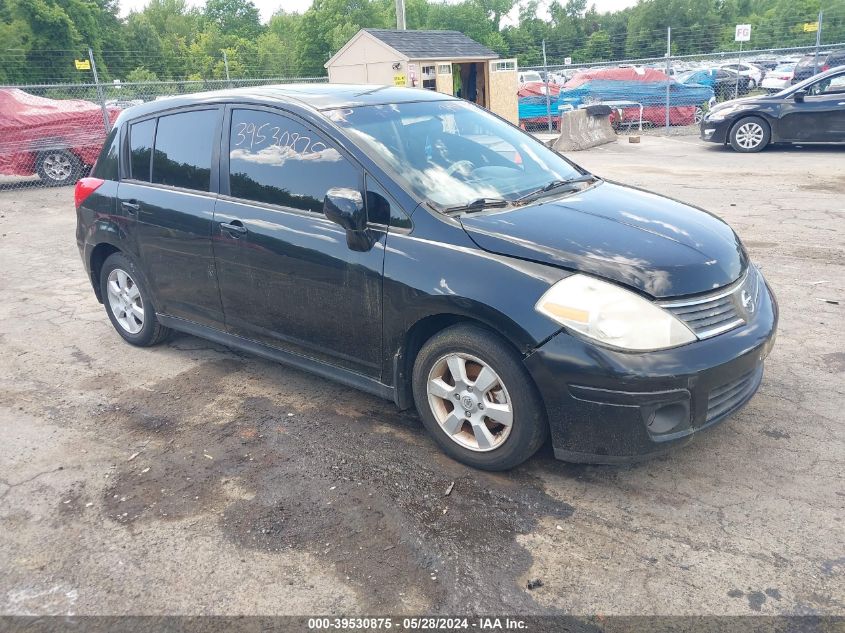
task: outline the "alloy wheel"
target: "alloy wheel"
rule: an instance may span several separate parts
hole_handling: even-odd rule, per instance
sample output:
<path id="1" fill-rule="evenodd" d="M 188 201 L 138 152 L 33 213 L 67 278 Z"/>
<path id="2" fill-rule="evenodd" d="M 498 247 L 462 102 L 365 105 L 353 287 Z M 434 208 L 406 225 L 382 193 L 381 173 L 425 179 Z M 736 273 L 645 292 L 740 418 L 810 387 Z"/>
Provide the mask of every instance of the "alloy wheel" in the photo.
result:
<path id="1" fill-rule="evenodd" d="M 437 422 L 446 435 L 460 446 L 473 451 L 484 452 L 496 449 L 506 441 L 511 432 L 513 421 L 512 401 L 501 378 L 488 364 L 474 356 L 462 353 L 450 353 L 440 358 L 433 366 L 429 373 L 426 385 L 429 405 Z"/>
<path id="2" fill-rule="evenodd" d="M 761 125 L 755 122 L 747 122 L 740 126 L 735 133 L 735 138 L 738 145 L 744 149 L 752 149 L 757 147 L 762 141 L 764 137 L 764 131 Z"/>
<path id="3" fill-rule="evenodd" d="M 69 178 L 73 171 L 73 164 L 67 155 L 61 152 L 54 152 L 46 155 L 43 160 L 43 171 L 50 179 L 58 182 L 63 181 Z"/>
<path id="4" fill-rule="evenodd" d="M 143 328 L 144 320 L 144 312 L 143 301 L 138 286 L 130 276 L 122 269 L 116 268 L 108 275 L 107 287 L 109 306 L 118 324 L 127 332 L 131 334 L 137 334 Z"/>

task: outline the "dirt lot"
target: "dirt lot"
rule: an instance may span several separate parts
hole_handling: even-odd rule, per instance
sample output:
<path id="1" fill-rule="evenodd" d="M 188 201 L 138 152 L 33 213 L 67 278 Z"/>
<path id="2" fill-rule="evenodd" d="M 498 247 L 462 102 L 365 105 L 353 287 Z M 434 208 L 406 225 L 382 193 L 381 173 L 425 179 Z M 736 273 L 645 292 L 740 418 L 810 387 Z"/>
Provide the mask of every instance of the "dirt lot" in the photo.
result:
<path id="1" fill-rule="evenodd" d="M 397 413 L 391 403 L 185 335 L 161 347 L 142 350 L 125 345 L 112 329 L 85 278 L 75 243 L 71 189 L 0 190 L 0 554 L 0 612 L 20 614 L 245 614 L 364 613 L 845 614 L 845 215 L 845 149 L 774 149 L 758 155 L 739 155 L 692 139 L 648 138 L 639 145 L 621 143 L 578 154 L 573 158 L 604 177 L 642 186 L 712 210 L 734 225 L 777 293 L 783 317 L 761 390 L 744 411 L 668 457 L 629 467 L 573 466 L 552 460 L 549 449 L 513 473 L 489 474 L 470 470 L 442 456 L 412 413 Z M 529 579 L 542 579 L 542 586 L 527 590 Z"/>

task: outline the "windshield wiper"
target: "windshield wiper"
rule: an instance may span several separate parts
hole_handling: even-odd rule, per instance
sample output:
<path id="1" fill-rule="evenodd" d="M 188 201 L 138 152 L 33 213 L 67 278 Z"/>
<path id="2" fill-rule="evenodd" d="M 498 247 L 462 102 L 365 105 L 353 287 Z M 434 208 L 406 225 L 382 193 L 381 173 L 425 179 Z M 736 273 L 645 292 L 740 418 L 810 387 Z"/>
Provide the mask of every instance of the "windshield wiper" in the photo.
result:
<path id="1" fill-rule="evenodd" d="M 508 206 L 510 202 L 502 198 L 497 198 L 483 197 L 471 201 L 465 204 L 448 207 L 443 210 L 448 213 L 466 211 L 473 211 L 482 210 L 488 208 L 495 208 Z"/>
<path id="2" fill-rule="evenodd" d="M 562 180 L 554 180 L 543 186 L 537 189 L 527 193 L 514 200 L 514 203 L 522 203 L 540 197 L 544 194 L 563 187 L 567 187 L 579 183 L 598 180 L 598 177 L 591 174 L 585 174 L 578 177 Z"/>

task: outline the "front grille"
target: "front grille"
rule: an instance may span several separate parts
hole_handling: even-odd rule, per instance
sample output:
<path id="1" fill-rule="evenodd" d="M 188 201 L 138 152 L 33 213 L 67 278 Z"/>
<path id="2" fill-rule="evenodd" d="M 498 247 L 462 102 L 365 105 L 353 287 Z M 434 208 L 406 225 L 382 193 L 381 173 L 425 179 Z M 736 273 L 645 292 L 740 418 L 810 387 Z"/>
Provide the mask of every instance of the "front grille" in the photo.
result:
<path id="1" fill-rule="evenodd" d="M 660 302 L 661 307 L 665 308 L 687 324 L 699 339 L 708 338 L 727 331 L 746 323 L 755 308 L 759 293 L 759 272 L 750 265 L 745 275 L 738 281 L 727 288 L 691 299 Z"/>
<path id="2" fill-rule="evenodd" d="M 708 400 L 706 422 L 710 422 L 735 410 L 747 401 L 755 392 L 761 380 L 763 368 L 762 364 L 732 381 L 711 390 L 708 396 Z"/>

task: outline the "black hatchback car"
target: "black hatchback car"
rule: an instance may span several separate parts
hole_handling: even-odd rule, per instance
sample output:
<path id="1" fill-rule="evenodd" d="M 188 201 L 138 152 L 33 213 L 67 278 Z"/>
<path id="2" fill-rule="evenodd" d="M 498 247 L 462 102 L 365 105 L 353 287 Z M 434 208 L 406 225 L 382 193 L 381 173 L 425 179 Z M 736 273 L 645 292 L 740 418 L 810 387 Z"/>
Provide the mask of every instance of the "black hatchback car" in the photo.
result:
<path id="1" fill-rule="evenodd" d="M 793 74 L 793 84 L 798 83 L 813 76 L 818 73 L 825 72 L 830 69 L 838 66 L 845 65 L 845 49 L 839 49 L 832 51 L 826 51 L 820 52 L 817 56 L 815 53 L 806 55 L 800 58 L 795 67 Z"/>
<path id="2" fill-rule="evenodd" d="M 310 85 L 242 89 L 175 98 L 134 107 L 121 114 L 90 177 L 76 185 L 77 241 L 95 292 L 118 333 L 131 344 L 145 346 L 161 342 L 170 330 L 179 330 L 289 364 L 393 400 L 400 408 L 416 407 L 426 427 L 448 455 L 478 468 L 506 470 L 533 455 L 550 433 L 556 457 L 573 461 L 610 462 L 664 451 L 740 409 L 757 390 L 775 332 L 778 311 L 772 293 L 731 227 L 708 213 L 659 196 L 607 182 L 582 170 L 516 127 L 468 102 L 425 90 L 368 86 Z"/>
<path id="3" fill-rule="evenodd" d="M 733 100 L 716 105 L 705 116 L 700 124 L 700 135 L 703 140 L 722 144 L 730 144 L 737 152 L 758 152 L 771 143 L 808 143 L 812 142 L 831 143 L 845 142 L 845 66 L 840 66 L 770 95 L 762 95 Z"/>

